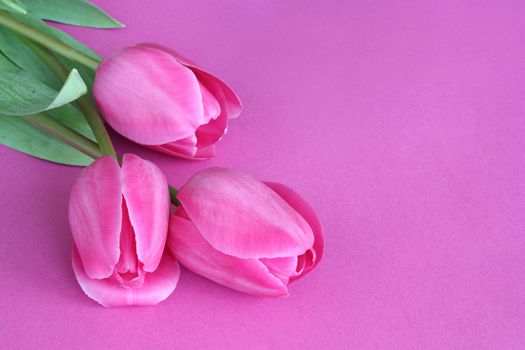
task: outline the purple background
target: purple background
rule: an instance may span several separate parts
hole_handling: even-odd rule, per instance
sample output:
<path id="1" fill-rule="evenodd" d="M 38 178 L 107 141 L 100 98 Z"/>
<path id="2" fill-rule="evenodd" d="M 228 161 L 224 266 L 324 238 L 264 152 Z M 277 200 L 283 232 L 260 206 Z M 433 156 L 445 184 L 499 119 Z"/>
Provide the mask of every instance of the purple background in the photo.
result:
<path id="1" fill-rule="evenodd" d="M 175 294 L 157 307 L 104 309 L 85 296 L 75 281 L 70 262 L 71 238 L 67 222 L 68 193 L 80 169 L 52 164 L 0 147 L 0 197 L 0 349 L 33 348 L 93 349 L 97 347 L 136 349 L 178 348 L 183 349 L 525 349 L 525 48 L 525 1 L 512 1 L 179 1 L 101 0 L 96 2 L 128 26 L 126 30 L 107 31 L 72 28 L 70 32 L 103 54 L 140 41 L 153 41 L 171 46 L 229 82 L 241 96 L 245 109 L 241 118 L 232 122 L 214 160 L 202 162 L 179 161 L 135 146 L 114 135 L 120 150 L 132 151 L 158 163 L 173 184 L 179 186 L 196 170 L 217 165 L 237 168 L 263 179 L 286 183 L 301 193 L 316 209 L 325 228 L 326 256 L 315 272 L 290 286 L 291 296 L 284 299 L 257 298 L 232 291 L 184 270 Z"/>

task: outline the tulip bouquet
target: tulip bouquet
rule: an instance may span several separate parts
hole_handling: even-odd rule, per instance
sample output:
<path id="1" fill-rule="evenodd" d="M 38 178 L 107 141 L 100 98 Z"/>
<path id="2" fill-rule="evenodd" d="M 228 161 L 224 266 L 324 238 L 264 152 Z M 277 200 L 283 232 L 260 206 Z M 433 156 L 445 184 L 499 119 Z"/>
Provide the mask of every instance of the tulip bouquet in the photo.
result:
<path id="1" fill-rule="evenodd" d="M 115 28 L 124 26 L 90 2 L 82 0 L 0 0 L 0 143 L 35 157 L 62 164 L 85 167 L 72 188 L 69 205 L 69 220 L 74 242 L 72 253 L 73 270 L 82 289 L 88 296 L 104 306 L 153 305 L 167 298 L 175 289 L 180 275 L 179 262 L 190 270 L 223 285 L 245 293 L 268 296 L 288 296 L 288 284 L 305 275 L 318 264 L 323 254 L 323 238 L 321 226 L 315 212 L 296 192 L 282 184 L 259 181 L 251 176 L 231 169 L 211 168 L 198 172 L 178 190 L 169 185 L 164 175 L 156 165 L 133 154 L 117 155 L 105 126 L 105 122 L 129 140 L 172 156 L 188 159 L 207 159 L 215 156 L 217 143 L 226 133 L 229 119 L 238 117 L 241 112 L 241 103 L 235 92 L 223 81 L 171 49 L 155 44 L 141 44 L 121 49 L 103 60 L 90 49 L 62 31 L 48 25 L 45 20 L 86 27 Z"/>

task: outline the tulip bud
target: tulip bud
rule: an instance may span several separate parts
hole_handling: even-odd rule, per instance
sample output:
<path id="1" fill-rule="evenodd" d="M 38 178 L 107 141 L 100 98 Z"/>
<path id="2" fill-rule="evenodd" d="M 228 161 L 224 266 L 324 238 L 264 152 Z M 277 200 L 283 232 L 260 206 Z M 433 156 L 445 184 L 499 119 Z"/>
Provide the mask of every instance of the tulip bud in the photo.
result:
<path id="1" fill-rule="evenodd" d="M 69 221 L 74 240 L 73 255 L 73 267 L 78 282 L 83 290 L 88 296 L 104 306 L 147 305 L 154 305 L 168 297 L 175 289 L 179 276 L 179 265 L 165 247 L 168 229 L 169 211 L 170 203 L 166 178 L 154 164 L 131 154 L 123 156 L 122 167 L 112 158 L 108 156 L 100 158 L 83 170 L 72 189 L 69 205 Z"/>
<path id="2" fill-rule="evenodd" d="M 309 272 L 318 264 L 322 256 L 324 247 L 322 231 L 318 218 L 312 208 L 296 193 L 284 185 L 273 183 L 264 183 L 243 173 L 223 168 L 210 168 L 196 174 L 181 188 L 177 195 L 180 205 L 177 209 L 172 209 L 169 227 L 168 246 L 179 262 L 191 270 L 218 283 L 237 290 L 255 295 L 282 296 L 288 295 L 288 284 Z"/>
<path id="3" fill-rule="evenodd" d="M 97 69 L 93 91 L 96 102 L 106 120 L 118 133 L 135 142 L 174 156 L 190 159 L 206 159 L 215 156 L 215 145 L 227 131 L 228 119 L 237 117 L 241 111 L 240 101 L 236 94 L 227 84 L 170 49 L 154 44 L 141 44 L 136 46 L 124 48 L 104 60 Z"/>

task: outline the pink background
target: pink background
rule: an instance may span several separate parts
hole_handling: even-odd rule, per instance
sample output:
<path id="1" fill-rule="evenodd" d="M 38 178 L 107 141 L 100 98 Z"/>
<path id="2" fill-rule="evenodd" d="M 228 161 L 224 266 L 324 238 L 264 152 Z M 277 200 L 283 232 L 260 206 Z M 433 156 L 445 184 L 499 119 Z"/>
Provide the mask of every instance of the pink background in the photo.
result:
<path id="1" fill-rule="evenodd" d="M 218 147 L 218 156 L 212 161 L 190 162 L 159 155 L 115 137 L 120 150 L 132 151 L 158 163 L 173 184 L 179 186 L 196 170 L 217 165 L 237 168 L 263 179 L 290 184 L 314 205 L 325 227 L 326 257 L 314 273 L 290 286 L 291 296 L 283 299 L 256 298 L 223 288 L 184 269 L 176 292 L 158 307 L 104 309 L 86 297 L 75 281 L 70 262 L 71 238 L 66 218 L 68 194 L 79 169 L 52 164 L 0 147 L 0 196 L 0 349 L 54 348 L 199 349 L 525 349 L 525 33 L 525 1 L 184 1 L 98 0 L 98 4 L 127 25 L 126 30 L 106 31 L 73 28 L 68 30 L 105 56 L 117 48 L 141 41 L 155 41 L 175 48 L 225 79 L 238 91 L 246 108 L 241 118 L 231 123 L 229 134 Z"/>

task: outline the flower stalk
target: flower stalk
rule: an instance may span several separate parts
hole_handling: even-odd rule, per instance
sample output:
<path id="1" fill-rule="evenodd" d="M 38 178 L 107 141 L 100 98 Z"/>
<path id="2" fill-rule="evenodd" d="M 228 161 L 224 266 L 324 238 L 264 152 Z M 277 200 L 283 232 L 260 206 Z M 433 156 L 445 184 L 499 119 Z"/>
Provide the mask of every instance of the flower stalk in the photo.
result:
<path id="1" fill-rule="evenodd" d="M 116 158 L 116 152 L 112 143 L 109 135 L 104 125 L 102 118 L 93 105 L 92 105 L 87 96 L 83 96 L 78 100 L 78 104 L 96 139 L 103 154 L 110 155 L 114 158 Z"/>

